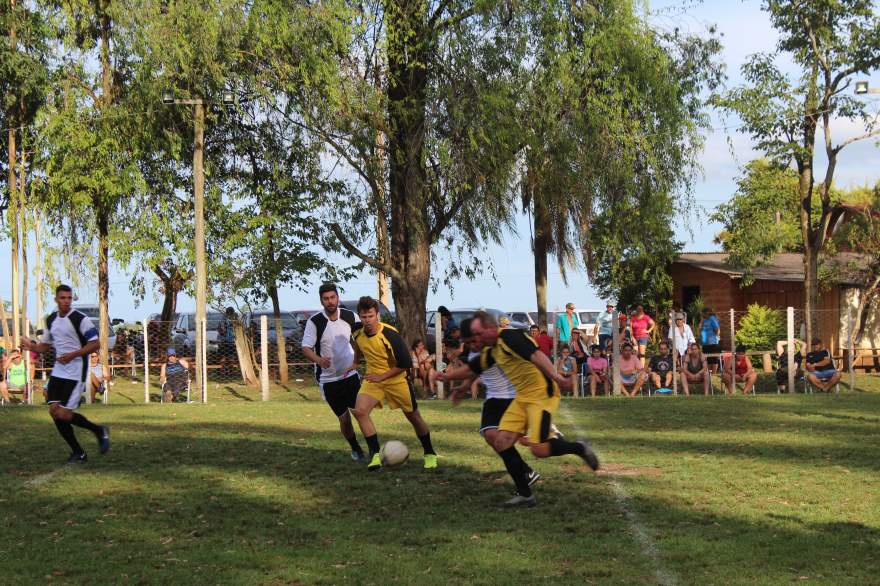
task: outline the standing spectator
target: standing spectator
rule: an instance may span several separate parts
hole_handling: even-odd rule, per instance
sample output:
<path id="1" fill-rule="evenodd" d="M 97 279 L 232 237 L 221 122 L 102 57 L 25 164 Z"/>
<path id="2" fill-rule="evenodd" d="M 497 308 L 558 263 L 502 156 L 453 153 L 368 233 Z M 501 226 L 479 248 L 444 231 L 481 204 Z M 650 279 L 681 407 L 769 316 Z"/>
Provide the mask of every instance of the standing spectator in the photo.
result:
<path id="1" fill-rule="evenodd" d="M 730 355 L 726 356 L 723 366 L 722 376 L 722 380 L 727 386 L 729 395 L 735 394 L 735 386 L 736 382 L 744 382 L 743 393 L 747 395 L 754 385 L 757 379 L 757 374 L 753 369 L 751 361 L 747 355 L 747 350 L 746 346 L 741 345 L 736 347 L 734 359 L 734 376 L 731 375 Z"/>
<path id="2" fill-rule="evenodd" d="M 555 365 L 557 373 L 564 377 L 572 380 L 572 394 L 574 394 L 577 385 L 573 383 L 577 373 L 577 364 L 575 359 L 571 355 L 571 351 L 568 345 L 561 345 L 560 354 L 556 361 Z"/>
<path id="3" fill-rule="evenodd" d="M 645 380 L 645 374 L 640 360 L 633 352 L 634 348 L 631 342 L 624 342 L 621 347 L 620 364 L 621 390 L 625 396 L 634 397 L 639 393 Z"/>
<path id="4" fill-rule="evenodd" d="M 536 343 L 541 351 L 548 357 L 552 357 L 553 345 L 553 340 L 546 332 L 546 330 L 541 331 L 537 325 L 531 325 L 529 331 L 530 335 Z"/>
<path id="5" fill-rule="evenodd" d="M 813 338 L 811 343 L 812 351 L 807 354 L 805 368 L 807 372 L 807 378 L 810 383 L 825 392 L 829 392 L 840 379 L 842 374 L 835 367 L 829 351 L 824 346 L 821 338 Z"/>
<path id="6" fill-rule="evenodd" d="M 710 376 L 707 361 L 700 348 L 696 342 L 692 342 L 689 346 L 688 351 L 684 358 L 681 373 L 681 379 L 683 391 L 685 396 L 689 396 L 689 384 L 703 384 L 704 390 L 704 394 L 708 396 L 710 391 Z"/>
<path id="7" fill-rule="evenodd" d="M 100 363 L 100 358 L 98 352 L 93 352 L 90 356 L 88 382 L 89 390 L 92 404 L 96 401 L 97 392 L 103 394 L 106 390 L 106 386 L 109 382 L 111 377 L 109 367 Z"/>
<path id="8" fill-rule="evenodd" d="M 625 313 L 620 313 L 618 320 L 618 331 L 619 343 L 622 349 L 623 344 L 629 343 L 631 346 L 635 346 L 630 327 L 629 329 L 628 319 Z M 604 350 L 602 354 L 605 354 Z"/>
<path id="9" fill-rule="evenodd" d="M 559 342 L 562 344 L 568 344 L 571 339 L 571 332 L 580 325 L 578 315 L 574 312 L 575 306 L 570 302 L 565 305 L 565 312 L 558 316 L 555 324 Z"/>
<path id="10" fill-rule="evenodd" d="M 690 346 L 696 342 L 691 327 L 685 323 L 685 317 L 681 312 L 674 314 L 674 323 L 671 328 L 669 334 L 669 339 L 672 346 L 676 351 L 677 357 L 679 360 L 679 364 L 683 364 L 683 358 L 687 353 Z"/>
<path id="11" fill-rule="evenodd" d="M 779 392 L 794 392 L 794 389 L 788 390 L 788 355 L 787 340 L 779 340 L 776 347 L 778 366 L 775 375 L 777 386 Z M 806 347 L 805 343 L 801 340 L 795 339 L 795 353 L 793 359 L 795 367 L 795 380 L 802 378 L 803 374 L 801 367 L 803 360 L 802 350 Z"/>
<path id="12" fill-rule="evenodd" d="M 614 304 L 609 301 L 606 304 L 606 310 L 597 316 L 593 331 L 593 338 L 598 341 L 598 344 L 603 352 L 609 348 L 612 342 L 613 334 L 613 324 Z"/>
<path id="13" fill-rule="evenodd" d="M 441 317 L 441 330 L 444 338 L 445 337 L 449 336 L 451 328 L 458 326 L 449 309 L 442 305 L 437 310 Z"/>
<path id="14" fill-rule="evenodd" d="M 712 308 L 706 307 L 701 310 L 701 319 L 698 328 L 700 332 L 702 349 L 705 354 L 719 354 L 721 350 L 720 345 L 721 340 L 720 333 L 720 323 Z M 711 372 L 717 373 L 720 363 L 719 356 L 707 357 L 707 363 Z"/>
<path id="15" fill-rule="evenodd" d="M 651 333 L 656 329 L 656 323 L 649 315 L 645 313 L 643 305 L 639 304 L 630 319 L 630 329 L 633 337 L 638 346 L 638 356 L 644 368 L 646 361 L 646 350 Z"/>
<path id="16" fill-rule="evenodd" d="M 667 388 L 671 387 L 673 378 L 673 359 L 670 353 L 669 344 L 664 341 L 659 344 L 659 352 L 650 358 L 649 368 L 651 380 L 656 388 Z"/>
<path id="17" fill-rule="evenodd" d="M 608 359 L 601 355 L 601 347 L 598 345 L 594 345 L 591 350 L 591 355 L 587 361 L 587 365 L 589 372 L 589 381 L 591 394 L 592 398 L 596 396 L 596 388 L 600 382 L 603 386 L 604 395 L 609 395 Z"/>

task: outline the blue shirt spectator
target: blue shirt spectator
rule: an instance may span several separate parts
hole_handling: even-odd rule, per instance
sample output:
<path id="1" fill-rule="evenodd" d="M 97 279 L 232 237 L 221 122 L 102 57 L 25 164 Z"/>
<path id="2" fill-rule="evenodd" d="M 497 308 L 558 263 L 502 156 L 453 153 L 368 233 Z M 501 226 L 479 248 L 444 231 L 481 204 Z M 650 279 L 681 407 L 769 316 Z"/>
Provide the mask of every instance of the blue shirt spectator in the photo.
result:
<path id="1" fill-rule="evenodd" d="M 700 332 L 702 345 L 715 345 L 719 344 L 720 334 L 720 322 L 714 313 L 709 310 L 704 310 L 700 326 Z"/>
<path id="2" fill-rule="evenodd" d="M 556 330 L 558 333 L 558 339 L 560 343 L 568 344 L 571 338 L 571 332 L 580 325 L 579 319 L 577 315 L 574 311 L 574 303 L 567 303 L 565 307 L 566 311 L 558 316 L 556 323 Z"/>

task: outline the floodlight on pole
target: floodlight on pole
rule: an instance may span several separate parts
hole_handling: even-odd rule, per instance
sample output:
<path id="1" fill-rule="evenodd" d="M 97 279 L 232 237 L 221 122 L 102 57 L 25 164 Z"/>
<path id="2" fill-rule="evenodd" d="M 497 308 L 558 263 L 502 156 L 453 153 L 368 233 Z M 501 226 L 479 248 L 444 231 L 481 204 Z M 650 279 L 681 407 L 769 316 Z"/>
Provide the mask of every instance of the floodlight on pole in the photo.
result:
<path id="1" fill-rule="evenodd" d="M 869 88 L 869 81 L 857 81 L 855 84 L 855 88 L 854 93 L 857 95 L 876 94 L 880 94 L 880 88 Z"/>
<path id="2" fill-rule="evenodd" d="M 172 90 L 167 90 L 162 93 L 162 102 L 167 105 L 174 104 L 174 94 Z"/>
<path id="3" fill-rule="evenodd" d="M 231 91 L 228 90 L 223 92 L 222 97 L 222 101 L 225 106 L 230 106 L 235 104 L 235 94 Z"/>

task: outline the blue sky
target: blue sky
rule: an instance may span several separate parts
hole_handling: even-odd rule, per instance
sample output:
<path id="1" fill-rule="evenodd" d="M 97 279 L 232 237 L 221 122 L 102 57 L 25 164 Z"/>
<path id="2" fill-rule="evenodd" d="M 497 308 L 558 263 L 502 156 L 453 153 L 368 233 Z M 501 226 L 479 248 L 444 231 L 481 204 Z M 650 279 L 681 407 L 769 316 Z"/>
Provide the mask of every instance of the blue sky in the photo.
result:
<path id="1" fill-rule="evenodd" d="M 777 38 L 757 0 L 708 0 L 681 8 L 681 2 L 651 1 L 652 25 L 668 29 L 675 28 L 698 33 L 714 23 L 721 32 L 729 86 L 740 84 L 739 68 L 748 56 L 756 52 L 773 50 Z M 518 219 L 517 234 L 508 234 L 501 246 L 489 246 L 486 255 L 493 262 L 496 279 L 487 274 L 473 281 L 462 280 L 454 285 L 454 296 L 444 289 L 429 294 L 428 306 L 488 306 L 506 310 L 532 310 L 536 306 L 528 220 L 524 216 Z M 705 149 L 700 160 L 704 172 L 695 189 L 695 198 L 698 205 L 708 211 L 731 197 L 741 166 L 758 155 L 752 150 L 749 137 L 736 131 L 736 120 L 713 115 L 713 131 L 708 134 Z M 849 146 L 841 155 L 836 172 L 836 184 L 842 187 L 872 183 L 880 179 L 880 152 L 875 141 L 866 141 Z M 551 264 L 548 296 L 550 308 L 562 307 L 568 300 L 583 308 L 599 308 L 603 304 L 582 272 L 570 271 L 568 286 L 564 285 L 556 267 Z M 128 278 L 117 266 L 111 272 L 111 317 L 138 319 L 161 308 L 161 300 L 148 293 L 147 298 L 136 308 L 128 289 Z M 679 232 L 686 237 L 685 249 L 697 251 L 717 250 L 712 241 L 718 227 L 706 222 L 707 213 L 699 213 L 693 217 L 679 219 Z M 287 290 L 282 292 L 281 305 L 287 309 L 316 307 L 316 284 L 308 291 Z M 376 293 L 375 278 L 368 272 L 345 284 L 345 298 Z M 83 302 L 94 302 L 97 296 L 95 285 L 83 287 L 78 293 Z M 0 294 L 9 301 L 10 285 L 8 271 L 0 284 Z M 834 128 L 837 136 L 844 137 L 855 133 L 856 129 L 839 124 Z M 178 306 L 182 312 L 194 308 L 193 299 L 181 295 Z M 8 258 L 9 242 L 1 242 L 0 253 Z M 872 87 L 880 86 L 880 73 L 870 78 Z M 824 160 L 818 159 L 817 166 L 824 172 Z M 880 107 L 880 98 L 873 98 L 874 102 Z"/>

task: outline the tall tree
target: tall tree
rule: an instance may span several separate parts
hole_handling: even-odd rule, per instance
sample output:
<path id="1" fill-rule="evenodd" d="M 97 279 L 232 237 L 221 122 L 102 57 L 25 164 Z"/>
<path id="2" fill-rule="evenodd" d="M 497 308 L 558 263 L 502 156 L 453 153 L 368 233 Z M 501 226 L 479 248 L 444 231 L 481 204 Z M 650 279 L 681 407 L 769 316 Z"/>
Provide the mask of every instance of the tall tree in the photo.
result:
<path id="1" fill-rule="evenodd" d="M 266 24 L 254 49 L 269 86 L 279 91 L 278 107 L 304 126 L 325 149 L 327 159 L 339 162 L 336 177 L 349 181 L 349 197 L 328 203 L 326 214 L 344 251 L 389 276 L 400 326 L 411 335 L 421 335 L 425 327 L 425 303 L 439 246 L 462 255 L 486 238 L 498 238 L 507 224 L 510 179 L 516 152 L 521 148 L 517 102 L 526 36 L 511 14 L 511 3 L 447 1 L 441 2 L 388 0 L 374 3 L 332 2 L 311 6 L 292 3 L 282 8 L 271 2 L 255 2 L 251 19 Z M 443 269 L 443 278 L 471 274 L 481 266 L 471 257 Z M 388 245 L 373 238 L 376 217 L 387 219 Z"/>
<path id="2" fill-rule="evenodd" d="M 813 337 L 818 298 L 819 256 L 828 241 L 828 227 L 832 211 L 831 188 L 841 151 L 852 143 L 878 135 L 880 118 L 870 112 L 864 101 L 847 94 L 854 74 L 869 74 L 880 66 L 880 17 L 872 0 L 765 0 L 762 4 L 779 36 L 776 52 L 754 54 L 741 69 L 747 83 L 718 97 L 717 104 L 724 110 L 737 115 L 743 120 L 745 130 L 767 156 L 783 165 L 794 163 L 798 176 L 799 224 L 804 245 L 804 283 L 807 337 Z M 843 139 L 834 137 L 832 124 L 847 122 L 863 127 L 859 133 Z M 776 61 L 783 55 L 791 59 L 799 71 L 796 77 L 785 74 Z M 823 174 L 815 161 L 817 145 L 828 161 Z"/>

